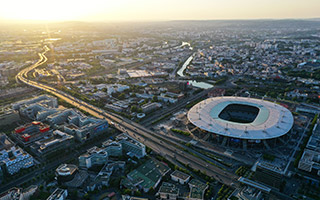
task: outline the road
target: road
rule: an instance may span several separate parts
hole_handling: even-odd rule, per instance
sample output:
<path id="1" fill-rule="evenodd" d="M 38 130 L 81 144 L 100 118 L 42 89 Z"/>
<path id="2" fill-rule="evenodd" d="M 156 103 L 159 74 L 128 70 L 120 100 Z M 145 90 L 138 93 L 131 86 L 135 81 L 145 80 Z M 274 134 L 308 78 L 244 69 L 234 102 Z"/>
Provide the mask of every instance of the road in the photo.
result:
<path id="1" fill-rule="evenodd" d="M 168 114 L 177 112 L 183 108 L 189 103 L 187 102 L 192 102 L 203 97 L 207 95 L 210 89 L 206 90 L 204 90 L 198 94 L 192 95 L 182 100 L 181 100 L 177 103 L 165 109 L 158 111 L 142 121 L 143 122 L 139 123 L 147 127 L 153 124 L 152 123 L 152 122 L 158 119 L 162 116 L 164 116 Z"/>
<path id="2" fill-rule="evenodd" d="M 136 123 L 122 117 L 113 113 L 106 112 L 106 111 L 89 104 L 72 96 L 68 94 L 58 90 L 50 86 L 27 79 L 28 72 L 48 61 L 44 54 L 49 50 L 46 46 L 46 49 L 43 53 L 39 54 L 40 60 L 33 65 L 25 69 L 18 73 L 16 79 L 30 86 L 35 87 L 48 92 L 52 94 L 74 106 L 98 118 L 105 119 L 109 122 L 113 122 L 116 128 L 130 135 L 143 143 L 154 151 L 167 158 L 175 163 L 185 163 L 194 169 L 199 170 L 216 179 L 222 183 L 229 185 L 238 184 L 237 180 L 238 176 L 232 173 L 223 170 L 215 166 L 211 165 L 207 162 L 198 156 L 193 155 L 183 151 L 172 142 L 163 136 L 157 134 Z"/>

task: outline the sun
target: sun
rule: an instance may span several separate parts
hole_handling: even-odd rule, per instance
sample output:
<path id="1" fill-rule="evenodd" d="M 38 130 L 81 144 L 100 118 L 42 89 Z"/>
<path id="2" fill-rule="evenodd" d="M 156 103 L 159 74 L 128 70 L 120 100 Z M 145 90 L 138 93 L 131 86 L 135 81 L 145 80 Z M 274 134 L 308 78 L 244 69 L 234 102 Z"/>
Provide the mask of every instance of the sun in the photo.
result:
<path id="1" fill-rule="evenodd" d="M 57 0 L 53 1 L 41 0 L 11 0 L 2 2 L 0 8 L 0 18 L 4 19 L 19 20 L 31 20 L 50 21 L 73 20 L 79 20 L 84 19 L 92 14 L 97 12 L 101 12 L 101 8 L 103 7 L 107 13 L 108 8 L 112 8 L 112 1 L 110 1 L 109 7 L 101 6 L 102 3 L 106 4 L 104 1 L 96 0 Z"/>

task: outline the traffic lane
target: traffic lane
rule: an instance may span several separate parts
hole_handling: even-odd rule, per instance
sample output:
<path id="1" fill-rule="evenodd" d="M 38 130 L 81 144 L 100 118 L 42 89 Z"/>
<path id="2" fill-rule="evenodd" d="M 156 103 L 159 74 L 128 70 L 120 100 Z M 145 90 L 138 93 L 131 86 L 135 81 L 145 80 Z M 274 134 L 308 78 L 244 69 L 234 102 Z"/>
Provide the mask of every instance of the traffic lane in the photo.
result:
<path id="1" fill-rule="evenodd" d="M 95 116 L 100 118 L 104 118 L 104 116 L 96 112 L 81 105 L 83 102 L 79 100 L 74 98 L 74 99 L 78 101 L 78 102 L 72 101 L 67 97 L 58 93 L 50 91 L 59 97 L 65 100 L 75 106 L 86 111 Z M 153 145 L 154 148 L 158 148 L 162 146 L 163 147 L 162 145 L 157 145 L 154 143 L 157 142 L 162 143 L 163 141 L 153 137 L 153 140 L 155 140 L 155 142 L 149 142 L 153 144 L 149 144 L 152 145 Z M 200 159 L 194 158 L 193 158 L 191 162 L 199 161 L 196 163 L 202 163 L 202 165 L 197 164 L 199 165 L 202 170 L 208 171 L 206 169 L 202 167 L 204 161 Z M 165 149 L 169 151 L 167 152 L 175 152 L 178 150 L 175 148 L 169 148 L 171 147 L 169 144 L 169 146 L 165 148 L 160 148 L 163 150 Z M 50 87 L 38 84 L 36 84 L 40 87 L 44 87 L 49 89 L 48 90 L 52 89 Z M 139 132 L 139 133 L 147 137 L 150 137 L 150 135 L 145 135 L 145 133 L 143 131 Z M 133 126 L 129 124 L 126 125 L 128 126 L 136 130 L 137 129 Z M 96 108 L 91 105 L 90 104 L 90 107 L 94 109 Z M 116 119 L 114 118 L 109 115 L 107 115 L 113 119 Z M 219 171 L 218 168 L 213 170 L 218 171 Z M 89 106 L 87 103 L 84 104 Z M 179 155 L 179 157 L 183 157 L 180 155 Z M 182 158 L 186 159 L 186 157 L 184 157 Z M 204 165 L 208 166 L 207 164 Z M 78 103 L 79 101 L 81 103 Z M 217 173 L 216 171 L 215 173 Z M 155 145 L 157 146 L 154 146 Z"/>
<path id="2" fill-rule="evenodd" d="M 192 155 L 185 156 L 183 151 L 170 145 L 171 144 L 163 146 L 163 141 L 156 138 L 156 139 L 153 140 L 147 139 L 143 142 L 148 146 L 154 147 L 158 153 L 165 152 L 169 153 L 169 155 L 176 156 L 177 158 L 178 154 L 180 158 L 183 158 L 183 160 L 188 160 L 188 162 L 197 164 L 197 169 L 203 170 L 208 174 L 213 173 L 211 174 L 218 175 L 227 179 L 232 179 L 237 180 L 238 176 L 235 175 L 227 172 L 219 168 L 208 163 L 202 159 L 194 156 Z M 132 132 L 128 131 L 128 133 L 130 133 L 134 135 Z M 161 144 L 159 146 L 158 142 L 159 143 Z"/>

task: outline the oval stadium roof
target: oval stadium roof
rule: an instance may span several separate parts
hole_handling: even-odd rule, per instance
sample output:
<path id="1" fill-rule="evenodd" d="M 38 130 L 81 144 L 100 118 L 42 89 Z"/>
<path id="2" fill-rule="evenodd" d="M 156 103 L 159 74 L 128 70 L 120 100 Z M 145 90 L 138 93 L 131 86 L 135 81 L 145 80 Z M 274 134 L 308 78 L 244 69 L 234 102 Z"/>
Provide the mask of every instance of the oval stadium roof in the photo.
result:
<path id="1" fill-rule="evenodd" d="M 188 113 L 188 118 L 191 123 L 203 130 L 220 135 L 239 139 L 258 140 L 272 139 L 284 135 L 290 131 L 293 125 L 294 120 L 292 114 L 289 110 L 282 106 L 271 102 L 258 99 L 241 97 L 213 97 L 200 102 L 191 108 Z M 219 117 L 220 113 L 230 104 L 239 104 L 252 106 L 260 109 L 254 120 L 250 123 L 242 123 L 225 120 Z"/>

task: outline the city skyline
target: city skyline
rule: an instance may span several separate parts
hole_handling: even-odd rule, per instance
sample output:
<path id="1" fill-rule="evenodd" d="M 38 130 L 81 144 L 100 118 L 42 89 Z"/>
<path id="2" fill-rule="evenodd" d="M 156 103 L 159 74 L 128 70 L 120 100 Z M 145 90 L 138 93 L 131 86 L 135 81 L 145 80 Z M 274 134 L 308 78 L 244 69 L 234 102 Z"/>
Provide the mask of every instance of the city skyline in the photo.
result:
<path id="1" fill-rule="evenodd" d="M 32 22 L 47 21 L 67 21 L 71 20 L 88 21 L 156 21 L 179 20 L 221 20 L 244 19 L 291 19 L 314 18 L 320 17 L 319 12 L 320 2 L 315 0 L 308 0 L 308 2 L 299 0 L 285 0 L 280 2 L 275 0 L 258 2 L 251 0 L 243 0 L 239 1 L 231 0 L 224 1 L 216 0 L 212 1 L 206 0 L 195 1 L 191 0 L 187 2 L 181 0 L 177 0 L 173 2 L 168 0 L 158 1 L 134 0 L 136 1 L 123 0 L 112 2 L 107 2 L 98 0 L 94 0 L 89 2 L 85 1 L 65 1 L 59 0 L 52 4 L 45 4 L 41 1 L 37 0 L 26 1 L 15 0 L 2 3 L 0 10 L 0 21 L 9 22 L 22 21 L 27 20 Z"/>

